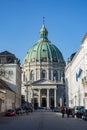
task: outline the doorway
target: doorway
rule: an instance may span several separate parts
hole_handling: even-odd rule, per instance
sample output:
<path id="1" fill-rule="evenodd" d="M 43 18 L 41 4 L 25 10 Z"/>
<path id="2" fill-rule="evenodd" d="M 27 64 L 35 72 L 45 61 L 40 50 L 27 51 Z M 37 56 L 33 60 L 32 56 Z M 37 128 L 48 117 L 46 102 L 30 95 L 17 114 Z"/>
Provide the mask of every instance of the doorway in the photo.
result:
<path id="1" fill-rule="evenodd" d="M 34 98 L 34 109 L 37 109 L 38 107 L 38 99 L 36 98 Z"/>
<path id="2" fill-rule="evenodd" d="M 54 107 L 54 99 L 55 98 L 51 97 L 50 101 L 50 105 L 53 109 Z"/>
<path id="3" fill-rule="evenodd" d="M 47 106 L 46 97 L 42 98 L 42 107 L 46 107 Z"/>

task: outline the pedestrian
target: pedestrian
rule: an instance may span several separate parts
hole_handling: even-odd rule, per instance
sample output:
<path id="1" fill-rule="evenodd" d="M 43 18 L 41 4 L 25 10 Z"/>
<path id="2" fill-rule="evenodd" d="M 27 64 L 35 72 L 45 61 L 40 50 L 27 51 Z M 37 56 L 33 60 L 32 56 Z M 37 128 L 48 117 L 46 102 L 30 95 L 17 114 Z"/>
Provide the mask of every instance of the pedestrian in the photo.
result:
<path id="1" fill-rule="evenodd" d="M 28 116 L 29 112 L 28 107 L 26 107 L 26 113 Z"/>
<path id="2" fill-rule="evenodd" d="M 68 107 L 66 110 L 67 117 L 69 118 L 70 113 L 70 109 Z"/>
<path id="3" fill-rule="evenodd" d="M 65 111 L 64 106 L 61 111 L 62 113 L 62 118 L 64 118 Z"/>

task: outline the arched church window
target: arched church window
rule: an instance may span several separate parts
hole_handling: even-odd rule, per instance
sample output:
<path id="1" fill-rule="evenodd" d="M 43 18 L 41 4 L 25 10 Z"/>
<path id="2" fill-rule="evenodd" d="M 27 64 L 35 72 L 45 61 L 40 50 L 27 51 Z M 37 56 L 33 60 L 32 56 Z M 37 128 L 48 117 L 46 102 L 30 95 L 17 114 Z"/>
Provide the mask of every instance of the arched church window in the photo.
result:
<path id="1" fill-rule="evenodd" d="M 42 70 L 41 74 L 41 78 L 44 79 L 46 78 L 46 71 L 44 70 Z"/>
<path id="2" fill-rule="evenodd" d="M 57 82 L 58 78 L 58 74 L 56 70 L 54 70 L 53 73 L 53 80 L 56 80 Z"/>
<path id="3" fill-rule="evenodd" d="M 30 80 L 32 80 L 33 82 L 34 78 L 34 72 L 33 69 L 30 73 Z"/>

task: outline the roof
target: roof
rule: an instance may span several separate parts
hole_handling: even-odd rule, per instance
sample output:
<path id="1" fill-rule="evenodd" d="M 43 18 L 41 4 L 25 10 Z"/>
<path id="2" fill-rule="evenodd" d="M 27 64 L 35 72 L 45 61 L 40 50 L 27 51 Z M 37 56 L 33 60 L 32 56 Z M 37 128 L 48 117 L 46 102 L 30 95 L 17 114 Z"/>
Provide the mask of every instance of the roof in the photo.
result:
<path id="1" fill-rule="evenodd" d="M 6 82 L 1 79 L 0 80 L 0 88 L 3 89 L 7 89 L 15 93 L 6 83 Z"/>
<path id="2" fill-rule="evenodd" d="M 16 56 L 8 51 L 4 51 L 0 53 L 0 64 L 10 64 L 17 63 L 20 67 L 20 61 L 17 57 L 16 59 Z M 4 56 L 4 61 L 3 59 Z"/>
<path id="3" fill-rule="evenodd" d="M 7 51 L 3 51 L 5 52 L 1 52 L 0 55 L 1 56 L 11 56 L 15 57 L 15 55 Z"/>
<path id="4" fill-rule="evenodd" d="M 40 39 L 32 46 L 33 47 L 28 50 L 26 55 L 24 59 L 24 62 L 64 62 L 64 59 L 61 52 L 60 51 L 56 46 L 49 41 L 47 35 L 48 37 L 48 32 L 45 26 L 46 25 L 42 25 L 42 28 L 40 30 Z"/>

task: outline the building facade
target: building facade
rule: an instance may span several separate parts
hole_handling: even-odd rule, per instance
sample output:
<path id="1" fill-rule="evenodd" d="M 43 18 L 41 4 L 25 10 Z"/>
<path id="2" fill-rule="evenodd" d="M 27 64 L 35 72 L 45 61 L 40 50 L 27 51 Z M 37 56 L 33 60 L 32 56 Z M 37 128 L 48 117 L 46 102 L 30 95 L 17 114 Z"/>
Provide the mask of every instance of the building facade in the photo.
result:
<path id="1" fill-rule="evenodd" d="M 6 111 L 8 109 L 15 109 L 15 100 L 16 94 L 13 90 L 9 88 L 5 81 L 4 81 L 0 79 L 0 113 L 2 113 Z"/>
<path id="2" fill-rule="evenodd" d="M 65 78 L 66 94 L 66 102 L 67 106 L 71 107 L 78 106 L 84 106 L 87 110 L 87 34 L 86 34 L 83 39 L 82 42 L 81 46 L 80 47 L 76 53 L 72 54 L 70 58 L 68 60 L 66 64 L 65 73 Z"/>
<path id="3" fill-rule="evenodd" d="M 44 24 L 43 24 L 40 31 L 40 38 L 28 51 L 24 59 L 24 62 L 22 68 L 22 95 L 24 95 L 26 101 L 30 103 L 33 103 L 34 107 L 43 107 L 47 108 L 60 106 L 64 105 L 64 71 L 65 63 L 62 54 L 59 49 L 48 40 L 48 32 Z"/>
<path id="4" fill-rule="evenodd" d="M 3 51 L 5 52 L 1 52 L 0 55 L 0 79 L 1 79 L 6 82 L 6 83 L 9 87 L 10 88 L 16 93 L 15 100 L 15 107 L 19 107 L 21 104 L 21 73 L 20 60 L 19 62 L 18 58 L 15 57 L 15 55 L 7 51 Z"/>

